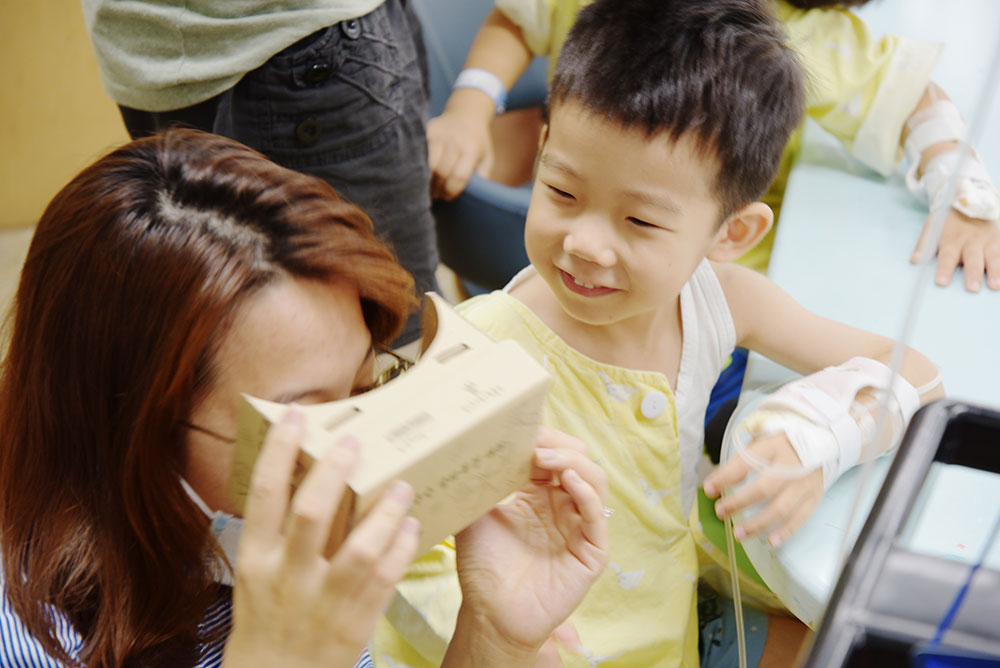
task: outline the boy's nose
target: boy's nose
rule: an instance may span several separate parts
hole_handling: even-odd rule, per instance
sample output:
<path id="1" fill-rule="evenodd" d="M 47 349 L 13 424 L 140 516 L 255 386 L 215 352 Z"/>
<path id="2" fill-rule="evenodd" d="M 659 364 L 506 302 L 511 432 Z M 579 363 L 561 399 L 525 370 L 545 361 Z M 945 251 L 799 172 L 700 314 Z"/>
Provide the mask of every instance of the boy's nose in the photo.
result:
<path id="1" fill-rule="evenodd" d="M 566 235 L 563 242 L 563 249 L 566 253 L 587 261 L 595 263 L 603 267 L 609 267 L 614 265 L 616 261 L 616 256 L 606 222 L 580 219 Z"/>

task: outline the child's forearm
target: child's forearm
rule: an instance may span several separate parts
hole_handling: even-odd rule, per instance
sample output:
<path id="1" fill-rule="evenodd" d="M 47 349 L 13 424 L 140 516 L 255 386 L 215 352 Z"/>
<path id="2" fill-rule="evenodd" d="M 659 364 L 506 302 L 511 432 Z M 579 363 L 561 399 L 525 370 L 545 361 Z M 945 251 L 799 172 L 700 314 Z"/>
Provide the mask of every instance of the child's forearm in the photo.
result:
<path id="1" fill-rule="evenodd" d="M 533 55 L 524 38 L 521 29 L 497 9 L 493 9 L 485 20 L 471 46 L 465 64 L 465 68 L 478 68 L 485 69 L 496 75 L 509 89 L 520 76 L 531 62 Z"/>
<path id="2" fill-rule="evenodd" d="M 482 69 L 496 76 L 507 90 L 515 83 L 531 62 L 533 55 L 522 35 L 521 29 L 497 9 L 493 9 L 484 21 L 471 46 L 463 69 Z M 495 112 L 494 102 L 487 94 L 474 88 L 459 88 L 452 92 L 446 105 L 446 110 L 477 118 L 488 124 Z"/>
<path id="3" fill-rule="evenodd" d="M 932 361 L 916 350 L 907 345 L 899 371 L 900 375 L 916 389 L 920 397 L 921 405 L 933 400 L 944 396 L 944 390 L 939 369 Z M 893 351 L 891 350 L 883 354 L 871 356 L 878 361 L 888 366 L 892 364 Z"/>
<path id="4" fill-rule="evenodd" d="M 868 424 L 867 435 L 864 440 L 858 461 L 865 461 L 879 456 L 894 447 L 902 437 L 909 416 L 899 414 L 899 405 L 888 400 L 889 412 L 884 417 L 881 413 L 887 401 L 885 395 L 864 388 L 856 396 L 852 413 L 858 420 L 860 425 Z M 907 347 L 899 373 L 917 392 L 920 406 L 945 395 L 940 372 L 932 362 L 915 350 Z M 880 360 L 887 365 L 891 364 L 890 354 Z M 875 430 L 881 420 L 883 430 L 877 435 Z"/>

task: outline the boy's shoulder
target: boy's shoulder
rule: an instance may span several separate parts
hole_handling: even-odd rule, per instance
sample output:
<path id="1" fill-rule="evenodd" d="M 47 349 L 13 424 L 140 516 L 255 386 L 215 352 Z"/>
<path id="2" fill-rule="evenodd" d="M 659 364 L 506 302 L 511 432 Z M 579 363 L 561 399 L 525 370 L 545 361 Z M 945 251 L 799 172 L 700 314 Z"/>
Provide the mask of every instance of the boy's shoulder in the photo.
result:
<path id="1" fill-rule="evenodd" d="M 754 270 L 732 262 L 720 262 L 710 261 L 711 268 L 722 290 L 730 310 L 735 316 L 737 312 L 758 306 L 765 300 L 770 299 L 780 289 L 766 276 Z"/>
<path id="2" fill-rule="evenodd" d="M 476 296 L 459 303 L 454 309 L 463 317 L 481 330 L 495 338 L 508 338 L 517 331 L 523 329 L 524 312 L 531 313 L 513 297 L 504 291 L 497 290 L 489 293 Z"/>
<path id="3" fill-rule="evenodd" d="M 470 298 L 460 303 L 455 307 L 457 312 L 481 329 L 490 333 L 491 328 L 501 329 L 507 324 L 521 321 L 527 318 L 531 319 L 535 316 L 529 308 L 511 294 L 516 291 L 520 292 L 524 286 L 541 280 L 533 266 L 529 265 L 514 276 L 502 290 L 496 290 Z"/>

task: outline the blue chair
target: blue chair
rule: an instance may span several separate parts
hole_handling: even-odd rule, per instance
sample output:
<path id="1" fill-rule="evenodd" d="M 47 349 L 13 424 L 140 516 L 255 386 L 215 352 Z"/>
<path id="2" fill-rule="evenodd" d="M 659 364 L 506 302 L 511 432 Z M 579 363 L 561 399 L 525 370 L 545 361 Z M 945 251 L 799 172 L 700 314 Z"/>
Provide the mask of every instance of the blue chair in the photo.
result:
<path id="1" fill-rule="evenodd" d="M 435 202 L 432 210 L 436 221 L 441 261 L 459 276 L 467 293 L 473 295 L 502 287 L 518 271 L 529 264 L 523 243 L 524 222 L 530 198 L 531 186 L 509 187 L 473 174 L 464 192 L 451 202 Z M 443 110 L 456 76 L 461 70 L 474 36 L 493 6 L 492 0 L 414 0 L 414 7 L 421 21 L 429 60 L 430 90 L 430 114 L 435 117 Z M 508 94 L 508 110 L 544 105 L 547 86 L 547 59 L 536 58 Z"/>

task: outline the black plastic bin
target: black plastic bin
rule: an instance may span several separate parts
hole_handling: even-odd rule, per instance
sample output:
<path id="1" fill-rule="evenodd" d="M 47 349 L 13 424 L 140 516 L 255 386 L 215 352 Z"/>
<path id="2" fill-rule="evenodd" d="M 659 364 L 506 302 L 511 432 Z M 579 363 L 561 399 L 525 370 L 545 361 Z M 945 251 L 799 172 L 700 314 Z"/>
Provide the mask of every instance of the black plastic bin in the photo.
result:
<path id="1" fill-rule="evenodd" d="M 1000 411 L 944 399 L 921 408 L 913 418 L 876 501 L 845 566 L 803 665 L 810 668 L 910 666 L 912 652 L 933 637 L 940 622 L 969 574 L 969 564 L 949 559 L 915 553 L 900 545 L 898 539 L 905 526 L 933 461 L 959 465 L 1000 474 Z M 958 612 L 941 644 L 968 653 L 1000 657 L 1000 572 L 984 567 L 977 572 Z M 956 661 L 950 665 L 985 665 Z M 996 513 L 996 508 L 983 511 Z"/>

